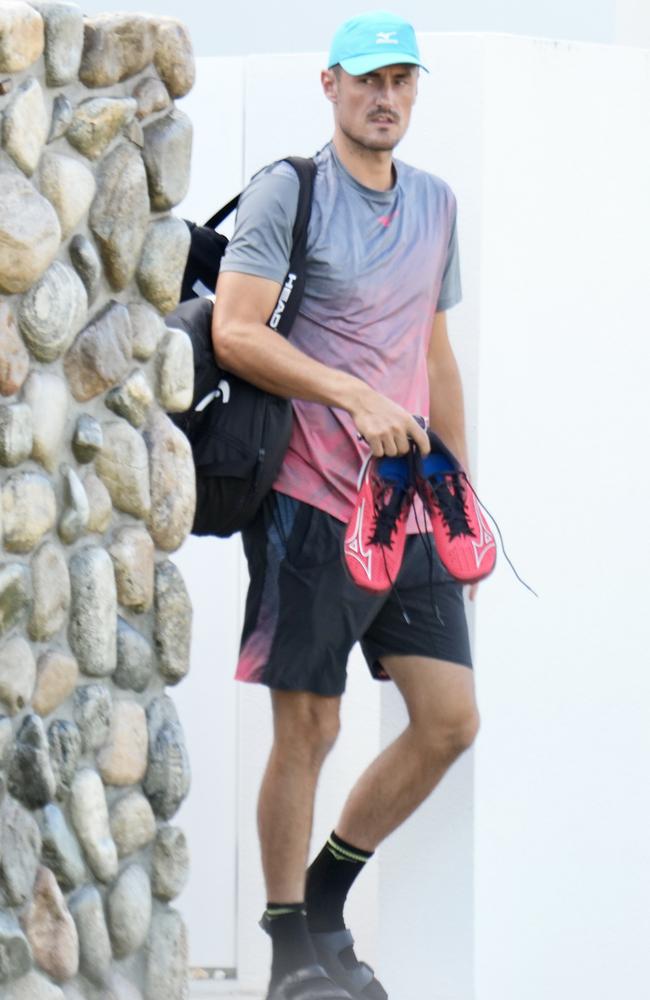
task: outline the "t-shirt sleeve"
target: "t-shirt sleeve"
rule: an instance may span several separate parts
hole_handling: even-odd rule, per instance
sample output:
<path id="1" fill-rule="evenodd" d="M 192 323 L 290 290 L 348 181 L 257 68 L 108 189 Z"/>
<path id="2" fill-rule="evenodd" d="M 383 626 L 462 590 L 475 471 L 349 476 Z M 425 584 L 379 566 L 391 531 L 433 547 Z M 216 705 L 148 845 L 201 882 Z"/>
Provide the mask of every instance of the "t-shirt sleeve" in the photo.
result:
<path id="1" fill-rule="evenodd" d="M 232 271 L 270 279 L 282 284 L 287 274 L 292 247 L 292 235 L 297 209 L 299 186 L 297 174 L 289 164 L 277 164 L 258 173 L 251 181 L 242 194 L 238 206 L 234 233 L 220 265 L 220 271 Z"/>
<path id="2" fill-rule="evenodd" d="M 436 310 L 440 312 L 447 310 L 460 302 L 462 298 L 462 294 L 457 229 L 457 212 L 455 197 L 453 203 L 450 235 L 448 244 L 446 261 Z"/>

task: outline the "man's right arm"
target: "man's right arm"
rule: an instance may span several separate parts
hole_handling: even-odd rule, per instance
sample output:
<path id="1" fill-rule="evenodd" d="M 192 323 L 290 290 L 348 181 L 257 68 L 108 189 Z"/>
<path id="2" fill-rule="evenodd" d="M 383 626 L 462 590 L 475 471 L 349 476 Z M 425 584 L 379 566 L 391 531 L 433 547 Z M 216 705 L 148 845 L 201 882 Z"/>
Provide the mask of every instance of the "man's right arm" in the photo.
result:
<path id="1" fill-rule="evenodd" d="M 218 361 L 226 369 L 267 391 L 288 398 L 297 398 L 343 409 L 350 414 L 360 435 L 366 440 L 374 456 L 405 454 L 411 437 L 425 454 L 429 451 L 429 443 L 427 435 L 409 413 L 400 406 L 375 391 L 360 379 L 348 373 L 322 364 L 296 348 L 283 336 L 266 325 L 279 297 L 281 285 L 270 279 L 232 271 L 226 271 L 219 274 L 212 330 L 213 344 Z"/>

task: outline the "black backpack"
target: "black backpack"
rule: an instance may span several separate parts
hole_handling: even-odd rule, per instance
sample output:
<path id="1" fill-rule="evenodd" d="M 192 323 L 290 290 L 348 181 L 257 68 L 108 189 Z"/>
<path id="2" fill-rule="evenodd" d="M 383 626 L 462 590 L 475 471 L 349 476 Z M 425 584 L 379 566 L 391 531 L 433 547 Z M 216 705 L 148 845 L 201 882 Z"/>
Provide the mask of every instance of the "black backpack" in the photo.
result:
<path id="1" fill-rule="evenodd" d="M 291 402 L 261 389 L 220 367 L 214 355 L 211 332 L 213 303 L 206 297 L 196 297 L 194 289 L 197 279 L 210 290 L 215 288 L 221 258 L 229 241 L 213 230 L 236 208 L 238 196 L 226 205 L 202 227 L 188 223 L 192 235 L 190 252 L 184 275 L 180 305 L 164 319 L 167 326 L 185 330 L 191 338 L 194 356 L 194 393 L 191 407 L 185 412 L 168 415 L 186 435 L 192 448 L 196 474 L 197 501 L 192 534 L 228 537 L 251 522 L 278 474 L 290 437 L 292 422 Z M 300 187 L 289 269 L 268 324 L 285 336 L 289 334 L 304 291 L 307 231 L 311 209 L 315 165 L 312 159 L 287 157 L 299 177 Z"/>

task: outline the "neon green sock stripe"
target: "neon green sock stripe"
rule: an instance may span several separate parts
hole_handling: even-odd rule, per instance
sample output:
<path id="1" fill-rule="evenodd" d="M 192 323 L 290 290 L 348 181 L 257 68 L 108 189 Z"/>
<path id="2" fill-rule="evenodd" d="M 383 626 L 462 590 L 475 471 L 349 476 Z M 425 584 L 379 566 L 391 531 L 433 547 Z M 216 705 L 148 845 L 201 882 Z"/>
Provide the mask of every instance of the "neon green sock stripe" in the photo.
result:
<path id="1" fill-rule="evenodd" d="M 327 842 L 328 847 L 331 853 L 339 860 L 355 861 L 364 864 L 368 861 L 368 855 L 365 856 L 342 847 L 338 844 L 334 843 L 330 837 Z"/>
<path id="2" fill-rule="evenodd" d="M 266 914 L 270 919 L 284 915 L 296 912 L 307 912 L 303 909 L 297 911 L 291 908 L 278 908 L 268 909 L 267 907 Z"/>

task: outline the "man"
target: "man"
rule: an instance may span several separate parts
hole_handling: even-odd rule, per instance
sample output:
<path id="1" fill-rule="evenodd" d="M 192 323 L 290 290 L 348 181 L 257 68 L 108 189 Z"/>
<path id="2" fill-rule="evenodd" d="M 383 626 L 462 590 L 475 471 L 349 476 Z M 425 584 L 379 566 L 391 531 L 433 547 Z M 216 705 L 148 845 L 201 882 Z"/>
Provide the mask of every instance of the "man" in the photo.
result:
<path id="1" fill-rule="evenodd" d="M 252 575 L 237 678 L 270 686 L 274 721 L 274 743 L 260 792 L 258 821 L 268 902 L 263 925 L 272 938 L 273 961 L 268 1000 L 381 1000 L 388 995 L 366 965 L 357 960 L 342 909 L 351 885 L 379 844 L 423 802 L 458 755 L 472 743 L 479 726 L 461 588 L 427 552 L 412 515 L 403 566 L 389 594 L 368 594 L 347 578 L 341 555 L 343 534 L 355 502 L 359 470 L 365 457 L 405 455 L 413 442 L 426 455 L 430 438 L 414 417 L 422 415 L 467 468 L 462 392 L 458 369 L 448 340 L 445 311 L 460 300 L 455 197 L 443 180 L 394 160 L 392 153 L 409 126 L 421 64 L 413 27 L 398 16 L 376 11 L 347 21 L 336 33 L 321 86 L 334 111 L 334 138 L 319 152 L 308 241 L 305 294 L 289 341 L 266 326 L 288 267 L 298 192 L 298 179 L 288 164 L 276 164 L 256 175 L 241 199 L 234 236 L 220 269 L 213 332 L 215 350 L 222 365 L 267 390 L 294 400 L 294 426 L 288 452 L 273 492 L 243 539 Z M 405 700 L 410 722 L 401 736 L 378 757 L 353 788 L 332 835 L 305 875 L 316 786 L 321 766 L 336 738 L 348 653 L 359 640 L 373 677 L 394 681 Z"/>

